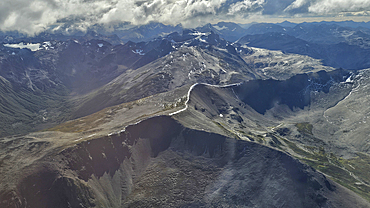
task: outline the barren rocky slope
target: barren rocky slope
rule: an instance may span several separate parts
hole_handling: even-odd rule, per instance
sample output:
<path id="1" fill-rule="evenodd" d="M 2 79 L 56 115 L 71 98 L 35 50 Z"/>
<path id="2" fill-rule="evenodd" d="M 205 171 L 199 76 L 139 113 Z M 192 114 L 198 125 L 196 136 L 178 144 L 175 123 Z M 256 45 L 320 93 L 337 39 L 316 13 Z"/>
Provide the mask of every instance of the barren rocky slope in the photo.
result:
<path id="1" fill-rule="evenodd" d="M 126 102 L 132 101 L 158 93 L 169 91 L 188 84 L 196 83 L 223 84 L 234 83 L 257 78 L 266 78 L 285 79 L 302 72 L 313 72 L 321 70 L 333 71 L 333 68 L 322 66 L 320 61 L 303 56 L 250 48 L 225 41 L 213 32 L 203 33 L 193 30 L 186 30 L 181 34 L 175 33 L 147 42 L 134 43 L 128 42 L 124 44 L 114 45 L 106 41 L 95 39 L 78 39 L 47 41 L 37 44 L 38 50 L 20 49 L 2 46 L 0 50 L 0 74 L 2 82 L 1 90 L 7 93 L 1 95 L 5 101 L 0 104 L 1 118 L 1 136 L 16 134 L 22 134 L 49 127 L 70 119 L 88 115 L 104 108 Z"/>
<path id="2" fill-rule="evenodd" d="M 314 121 L 317 116 L 305 117 L 301 115 L 317 115 L 329 108 L 333 109 L 352 96 L 351 89 L 361 89 L 349 82 L 356 76 L 344 71 L 322 72 L 315 74 L 295 76 L 285 81 L 268 80 L 264 81 L 259 80 L 223 87 L 200 84 L 185 87 L 175 93 L 171 91 L 107 109 L 92 115 L 57 126 L 51 131 L 30 134 L 26 137 L 10 137 L 1 139 L 2 151 L 8 151 L 1 160 L 1 174 L 5 176 L 1 182 L 1 206 L 14 207 L 146 207 L 152 206 L 171 207 L 236 207 L 274 206 L 284 207 L 370 207 L 369 202 L 342 186 L 342 184 L 368 199 L 366 169 L 367 153 L 358 147 L 342 149 L 340 143 L 335 143 L 317 131 L 326 126 Z M 282 93 L 265 94 L 265 103 L 272 102 L 261 110 L 248 95 L 267 93 L 266 84 Z M 290 105 L 278 100 L 286 96 L 294 96 L 308 94 L 309 98 Z M 363 82 L 367 79 L 365 69 L 357 78 Z M 317 171 L 303 163 L 309 164 L 327 175 Z M 285 87 L 297 92 L 284 91 Z M 128 125 L 135 122 L 134 117 L 141 121 L 134 124 Z M 357 142 L 363 141 L 361 137 L 356 137 Z M 291 88 L 299 83 L 301 88 Z M 359 154 L 362 159 L 356 159 L 355 154 Z M 135 116 L 128 117 L 131 111 Z M 296 80 L 308 80 L 303 83 Z M 9 165 L 17 162 L 17 166 Z"/>

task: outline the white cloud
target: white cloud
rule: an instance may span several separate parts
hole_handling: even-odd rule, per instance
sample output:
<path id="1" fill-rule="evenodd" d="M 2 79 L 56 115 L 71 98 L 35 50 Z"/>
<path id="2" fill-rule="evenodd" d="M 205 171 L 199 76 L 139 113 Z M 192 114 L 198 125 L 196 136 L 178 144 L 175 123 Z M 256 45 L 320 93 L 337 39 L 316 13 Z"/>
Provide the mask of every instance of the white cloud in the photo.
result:
<path id="1" fill-rule="evenodd" d="M 162 22 L 168 24 L 174 24 L 191 22 L 198 17 L 205 17 L 209 16 L 216 15 L 218 10 L 226 0 L 153 0 L 144 2 L 136 0 L 127 0 L 123 1 L 119 1 L 114 9 L 110 10 L 108 13 L 104 14 L 100 22 L 105 23 L 118 21 L 124 19 L 127 21 L 131 21 L 135 24 L 140 24 L 147 23 L 151 21 L 157 21 Z"/>
<path id="2" fill-rule="evenodd" d="M 313 13 L 322 14 L 334 13 L 345 12 L 355 12 L 366 11 L 370 11 L 370 0 L 321 0 L 314 2 L 309 6 L 308 11 Z"/>
<path id="3" fill-rule="evenodd" d="M 15 30 L 30 34 L 38 33 L 42 31 L 51 24 L 55 23 L 59 20 L 65 18 L 81 17 L 86 20 L 86 24 L 96 21 L 101 13 L 111 9 L 113 1 L 107 0 L 92 0 L 88 1 L 84 0 L 2 0 L 0 4 L 0 29 L 4 31 Z"/>
<path id="4" fill-rule="evenodd" d="M 344 12 L 359 12 L 366 15 L 366 11 L 370 11 L 370 0 L 296 0 L 283 11 L 288 12 L 292 11 L 297 8 L 296 12 L 305 12 L 313 14 L 319 14 L 321 15 L 326 14 L 330 14 L 335 15 L 340 14 Z"/>
<path id="5" fill-rule="evenodd" d="M 216 15 L 218 10 L 227 0 L 151 0 L 147 1 L 139 0 L 1 0 L 0 5 L 0 29 L 6 31 L 13 30 L 17 30 L 31 34 L 40 32 L 50 25 L 62 21 L 76 21 L 74 27 L 80 27 L 84 28 L 96 23 L 105 23 L 129 21 L 135 24 L 144 24 L 152 21 L 156 21 L 171 24 L 183 23 L 188 24 L 202 19 L 206 20 Z"/>
<path id="6" fill-rule="evenodd" d="M 370 11 L 370 0 L 146 0 L 39 0 L 0 0 L 0 30 L 6 31 L 15 30 L 30 34 L 38 33 L 56 23 L 65 23 L 66 27 L 83 30 L 96 23 L 108 24 L 120 22 L 131 22 L 134 24 L 143 24 L 154 21 L 175 25 L 180 23 L 186 26 L 195 26 L 207 22 L 218 20 L 232 20 L 232 18 L 249 18 L 254 15 L 259 14 L 279 14 L 284 11 L 288 14 L 304 13 L 319 14 L 337 14 L 345 12 L 351 12 L 358 15 L 365 14 L 369 14 L 365 11 Z M 274 9 L 282 11 L 274 11 Z"/>
<path id="7" fill-rule="evenodd" d="M 243 1 L 237 2 L 233 4 L 230 6 L 228 14 L 230 15 L 241 14 L 248 14 L 262 8 L 264 3 L 265 3 L 265 0 L 245 0 Z"/>
<path id="8" fill-rule="evenodd" d="M 288 11 L 299 8 L 307 4 L 308 2 L 308 0 L 297 0 L 295 1 L 284 10 L 284 11 Z"/>

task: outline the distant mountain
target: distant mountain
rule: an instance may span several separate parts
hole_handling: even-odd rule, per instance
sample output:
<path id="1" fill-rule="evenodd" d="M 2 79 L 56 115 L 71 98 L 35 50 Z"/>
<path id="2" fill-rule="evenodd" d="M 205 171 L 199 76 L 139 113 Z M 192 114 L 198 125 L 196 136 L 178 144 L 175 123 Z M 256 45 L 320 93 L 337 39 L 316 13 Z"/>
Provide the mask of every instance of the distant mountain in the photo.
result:
<path id="1" fill-rule="evenodd" d="M 368 38 L 354 33 L 370 34 L 370 27 L 368 22 L 353 22 L 349 21 L 339 22 L 322 22 L 302 23 L 298 24 L 285 21 L 280 23 L 262 23 L 238 24 L 230 22 L 220 22 L 216 24 L 207 24 L 195 29 L 201 32 L 208 32 L 212 31 L 227 41 L 234 42 L 245 35 L 262 34 L 272 32 L 284 33 L 310 42 L 321 43 L 334 43 L 345 42 L 353 44 L 363 45 L 363 47 L 368 47 L 369 43 Z M 169 34 L 175 32 L 181 33 L 184 28 L 180 25 L 165 25 L 161 23 L 153 22 L 143 25 L 133 25 L 127 22 L 114 25 L 106 26 L 99 24 L 93 25 L 87 28 L 83 31 L 74 27 L 69 21 L 53 26 L 47 30 L 33 37 L 28 36 L 17 32 L 0 32 L 0 39 L 5 43 L 17 43 L 21 42 L 34 43 L 45 41 L 56 40 L 65 41 L 71 38 L 87 40 L 90 39 L 99 39 L 107 41 L 113 44 L 118 44 L 130 41 L 136 42 L 145 41 L 149 41 L 159 37 L 164 37 Z"/>
<path id="2" fill-rule="evenodd" d="M 246 35 L 249 35 L 262 34 L 275 32 L 280 33 L 287 33 L 293 28 L 288 27 L 284 27 L 276 24 L 270 23 L 257 23 L 259 24 L 254 24 L 249 27 L 246 31 Z"/>
<path id="3" fill-rule="evenodd" d="M 252 25 L 247 29 L 246 34 L 249 35 L 261 34 L 270 33 L 280 33 L 289 35 L 312 43 L 325 44 L 337 44 L 343 42 L 353 45 L 357 45 L 363 48 L 369 47 L 369 38 L 370 30 L 366 28 L 360 27 L 355 28 L 340 26 L 342 25 L 335 22 L 321 22 L 319 23 L 305 23 L 295 24 L 289 25 L 288 23 L 284 24 L 261 23 Z"/>
<path id="4" fill-rule="evenodd" d="M 246 29 L 252 25 L 257 23 L 253 22 L 252 23 L 248 23 L 244 24 L 240 23 L 238 25 L 245 29 Z"/>
<path id="5" fill-rule="evenodd" d="M 70 29 L 71 25 L 65 24 L 57 27 L 53 27 L 46 31 L 32 37 L 22 34 L 16 32 L 0 33 L 0 37 L 4 43 L 15 43 L 24 42 L 28 43 L 30 42 L 35 43 L 45 41 L 56 40 L 65 41 L 71 38 L 87 40 L 94 39 L 98 39 L 107 41 L 113 44 L 118 44 L 130 41 L 135 42 L 144 42 L 152 40 L 156 38 L 163 37 L 175 32 L 181 33 L 184 28 L 180 25 L 173 26 L 155 22 L 152 22 L 145 25 L 140 25 L 136 26 L 128 23 L 124 24 L 114 25 L 108 28 L 107 28 L 102 25 L 94 25 L 90 27 L 85 31 L 81 31 L 74 28 Z M 237 40 L 245 34 L 246 30 L 235 23 L 229 22 L 220 22 L 216 24 L 208 24 L 195 29 L 201 32 L 213 32 L 219 35 L 226 40 L 233 42 Z"/>
<path id="6" fill-rule="evenodd" d="M 320 24 L 306 23 L 301 23 L 294 27 L 288 34 L 301 39 L 305 40 L 309 42 L 323 44 L 335 44 L 343 42 L 347 42 L 353 39 L 358 39 L 358 36 L 354 35 L 356 32 L 360 32 L 362 29 L 356 29 L 347 27 L 343 27 L 335 24 L 328 24 L 324 23 Z"/>
<path id="7" fill-rule="evenodd" d="M 172 26 L 170 25 L 165 25 L 161 23 L 148 23 L 150 24 L 137 26 L 126 30 L 117 31 L 117 30 L 114 32 L 117 36 L 121 38 L 121 40 L 125 42 L 128 41 L 138 42 L 143 41 L 148 41 L 158 37 L 162 37 L 174 32 L 181 32 L 183 28 L 182 27 L 181 25 Z"/>
<path id="8" fill-rule="evenodd" d="M 284 21 L 280 23 L 277 23 L 275 24 L 283 27 L 291 27 L 292 28 L 296 26 L 297 24 L 298 23 L 293 23 L 288 21 Z"/>
<path id="9" fill-rule="evenodd" d="M 369 57 L 370 53 L 370 49 L 365 49 L 359 46 L 355 45 L 351 45 L 343 42 L 335 44 L 321 44 L 313 43 L 288 35 L 280 33 L 265 33 L 267 34 L 253 35 L 249 35 L 245 36 L 238 41 L 238 43 L 243 44 L 254 47 L 263 48 L 273 50 L 280 50 L 287 53 L 292 53 L 306 55 L 310 56 L 317 59 L 322 59 L 324 64 L 332 67 L 350 69 L 362 69 L 370 67 L 370 61 Z"/>
<path id="10" fill-rule="evenodd" d="M 233 42 L 237 40 L 241 37 L 246 34 L 246 30 L 238 25 L 238 24 L 230 22 L 220 22 L 216 24 L 208 24 L 202 27 L 199 27 L 195 29 L 201 32 L 211 32 L 211 31 L 217 34 L 222 38 L 228 41 Z"/>
<path id="11" fill-rule="evenodd" d="M 169 34 L 175 32 L 181 33 L 184 28 L 180 25 L 173 26 L 171 25 L 165 25 L 160 23 L 153 22 L 145 25 L 133 26 L 128 28 L 127 27 L 118 28 L 120 27 L 115 28 L 110 32 L 105 31 L 101 29 L 99 30 L 92 30 L 105 35 L 117 35 L 123 42 L 130 41 L 136 42 L 145 41 L 149 41 L 159 37 L 164 37 Z M 245 34 L 245 30 L 236 23 L 228 22 L 220 22 L 214 25 L 209 24 L 195 29 L 201 32 L 208 32 L 212 31 L 217 34 L 226 40 L 233 42 L 235 41 Z"/>
<path id="12" fill-rule="evenodd" d="M 370 29 L 370 21 L 366 22 L 355 22 L 351 20 L 347 20 L 349 21 L 323 21 L 318 23 L 320 24 L 324 24 L 322 23 L 330 24 L 334 24 L 338 25 L 342 27 L 361 28 L 366 28 Z"/>
<path id="13" fill-rule="evenodd" d="M 318 23 L 302 23 L 292 27 L 284 27 L 277 24 L 265 23 L 255 24 L 247 29 L 247 36 L 242 37 L 237 43 L 246 44 L 249 46 L 274 50 L 280 50 L 284 52 L 307 55 L 317 59 L 322 59 L 324 64 L 333 67 L 351 69 L 362 69 L 370 67 L 368 58 L 370 46 L 370 33 L 368 29 L 362 28 L 343 27 L 333 22 L 322 22 Z"/>

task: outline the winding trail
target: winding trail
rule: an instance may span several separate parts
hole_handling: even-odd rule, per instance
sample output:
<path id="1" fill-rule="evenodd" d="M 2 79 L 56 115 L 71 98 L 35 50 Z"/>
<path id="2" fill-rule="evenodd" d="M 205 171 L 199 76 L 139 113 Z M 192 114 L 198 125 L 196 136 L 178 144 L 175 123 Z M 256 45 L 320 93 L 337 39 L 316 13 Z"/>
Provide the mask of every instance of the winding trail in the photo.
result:
<path id="1" fill-rule="evenodd" d="M 231 84 L 227 85 L 213 85 L 205 83 L 197 83 L 195 84 L 194 84 L 190 87 L 188 92 L 187 95 L 187 99 L 185 103 L 185 108 L 182 109 L 175 112 L 169 114 L 169 116 L 171 116 L 177 114 L 186 110 L 187 110 L 188 106 L 188 103 L 190 99 L 190 95 L 192 90 L 193 90 L 195 86 L 199 85 L 203 85 L 215 87 L 221 88 L 234 86 L 238 86 L 242 84 L 242 83 Z"/>

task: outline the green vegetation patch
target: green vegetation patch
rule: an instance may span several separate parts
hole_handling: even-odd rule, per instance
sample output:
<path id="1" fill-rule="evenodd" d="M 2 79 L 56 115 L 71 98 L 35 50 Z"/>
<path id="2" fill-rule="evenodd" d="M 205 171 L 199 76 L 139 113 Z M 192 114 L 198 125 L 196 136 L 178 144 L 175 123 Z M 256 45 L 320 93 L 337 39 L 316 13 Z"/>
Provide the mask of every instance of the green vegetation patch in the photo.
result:
<path id="1" fill-rule="evenodd" d="M 335 181 L 358 194 L 370 202 L 370 187 L 368 184 L 362 183 L 366 177 L 369 173 L 370 169 L 370 165 L 368 164 L 362 168 L 365 172 L 352 172 L 352 170 L 348 170 L 346 165 L 345 169 L 334 164 L 332 159 L 326 158 L 323 160 L 314 160 L 302 158 L 298 158 L 303 162 L 320 171 L 330 176 L 331 179 Z M 350 160 L 337 160 L 347 164 Z M 358 180 L 352 175 L 355 174 L 359 180 Z"/>
<path id="2" fill-rule="evenodd" d="M 345 167 L 345 168 L 353 173 L 358 176 L 361 176 L 361 180 L 368 184 L 369 186 L 370 184 L 370 156 L 366 154 L 362 153 L 357 153 L 357 157 L 352 158 L 347 160 L 342 159 L 340 160 L 341 162 Z"/>
<path id="3" fill-rule="evenodd" d="M 314 155 L 304 150 L 299 147 L 294 143 L 286 139 L 281 138 L 288 147 L 290 149 L 295 152 L 295 153 L 304 157 L 312 158 L 313 156 Z"/>
<path id="4" fill-rule="evenodd" d="M 296 126 L 298 131 L 302 134 L 306 134 L 313 135 L 312 133 L 313 125 L 307 122 L 303 122 L 305 123 L 298 123 L 294 126 Z"/>
<path id="5" fill-rule="evenodd" d="M 332 153 L 326 153 L 323 147 L 306 147 L 307 151 L 301 148 L 292 142 L 286 139 L 281 138 L 291 150 L 293 150 L 298 156 L 294 156 L 298 159 L 304 163 L 328 175 L 331 179 L 335 181 L 358 194 L 370 202 L 370 188 L 369 184 L 370 180 L 370 156 L 363 153 L 357 153 L 357 157 L 352 158 L 347 160 L 336 156 Z"/>
<path id="6" fill-rule="evenodd" d="M 213 121 L 214 125 L 215 124 L 225 132 L 225 134 L 229 136 L 230 137 L 237 138 L 235 139 L 240 139 L 240 137 L 235 133 L 231 131 L 224 126 L 226 126 L 225 124 Z"/>

